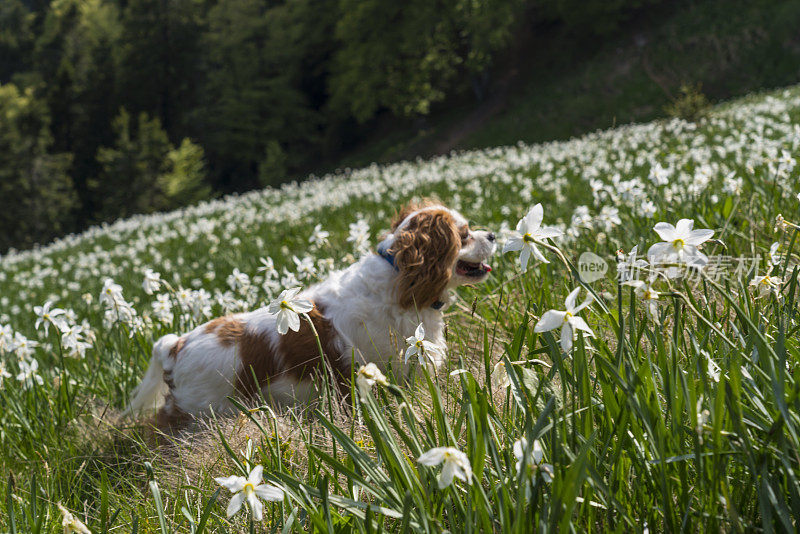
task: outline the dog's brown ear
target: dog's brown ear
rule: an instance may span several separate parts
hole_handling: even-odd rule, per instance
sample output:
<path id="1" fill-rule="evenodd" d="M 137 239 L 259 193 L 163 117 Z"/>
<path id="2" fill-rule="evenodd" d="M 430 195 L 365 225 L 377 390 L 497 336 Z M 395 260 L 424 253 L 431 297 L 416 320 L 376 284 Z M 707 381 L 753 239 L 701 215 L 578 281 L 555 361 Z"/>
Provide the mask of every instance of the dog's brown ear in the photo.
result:
<path id="1" fill-rule="evenodd" d="M 390 250 L 395 257 L 395 264 L 399 271 L 398 288 L 399 305 L 403 308 L 410 308 L 415 306 L 420 309 L 430 306 L 440 298 L 450 280 L 454 264 L 459 254 L 461 240 L 452 213 L 444 208 L 428 208 L 415 215 L 397 234 Z"/>

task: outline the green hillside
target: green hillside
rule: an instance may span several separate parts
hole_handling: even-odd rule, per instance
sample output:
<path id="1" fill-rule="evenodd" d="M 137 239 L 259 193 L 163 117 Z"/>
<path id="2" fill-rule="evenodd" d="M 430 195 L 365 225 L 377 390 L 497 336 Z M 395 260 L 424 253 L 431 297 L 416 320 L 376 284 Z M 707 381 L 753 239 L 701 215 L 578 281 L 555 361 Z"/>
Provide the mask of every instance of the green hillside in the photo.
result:
<path id="1" fill-rule="evenodd" d="M 800 494 L 797 308 L 798 150 L 800 143 L 800 88 L 794 87 L 722 104 L 697 123 L 669 120 L 621 127 L 565 141 L 468 151 L 447 157 L 364 168 L 95 227 L 42 248 L 0 257 L 0 448 L 0 531 L 53 532 L 62 528 L 58 502 L 95 532 L 227 532 L 376 531 L 528 532 L 532 530 L 697 531 L 794 531 Z M 420 366 L 411 384 L 387 369 L 388 384 L 350 398 L 351 410 L 340 412 L 327 389 L 310 409 L 282 412 L 262 404 L 236 417 L 219 416 L 183 434 L 157 438 L 144 420 L 122 420 L 119 415 L 145 367 L 155 338 L 169 332 L 182 332 L 215 316 L 264 306 L 284 288 L 308 285 L 370 251 L 397 209 L 412 198 L 435 196 L 508 242 L 519 219 L 537 204 L 543 205 L 544 223 L 561 229 L 564 236 L 535 243 L 550 263 L 532 260 L 524 272 L 517 252 L 496 255 L 489 283 L 459 289 L 458 300 L 447 312 L 449 363 L 433 375 Z M 247 473 L 262 465 L 264 479 L 284 492 L 282 501 L 264 503 L 264 519 L 253 523 L 247 507 L 229 518 L 225 511 L 232 494 L 214 479 Z M 628 255 L 636 245 L 641 255 L 661 240 L 690 254 L 696 243 L 709 258 L 703 269 L 689 270 L 679 257 L 668 265 L 647 264 L 634 276 Z M 595 301 L 580 313 L 592 335 L 547 328 L 546 311 L 573 309 L 564 299 L 575 288 Z M 430 466 L 426 452 L 445 445 L 464 452 L 450 456 L 461 479 L 440 488 L 441 466 Z M 593 252 L 609 265 L 606 275 L 591 284 L 580 280 L 575 269 L 583 252 Z M 669 235 L 652 230 L 690 218 L 695 229 L 713 229 L 713 239 Z M 618 284 L 617 251 L 623 272 L 640 283 Z M 44 303 L 65 313 L 44 318 Z"/>

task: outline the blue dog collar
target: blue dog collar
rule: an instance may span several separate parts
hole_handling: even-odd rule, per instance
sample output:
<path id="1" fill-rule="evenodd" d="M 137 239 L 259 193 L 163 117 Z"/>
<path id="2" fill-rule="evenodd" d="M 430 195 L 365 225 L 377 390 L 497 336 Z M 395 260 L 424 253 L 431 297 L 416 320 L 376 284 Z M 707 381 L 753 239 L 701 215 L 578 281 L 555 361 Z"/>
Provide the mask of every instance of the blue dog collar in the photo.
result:
<path id="1" fill-rule="evenodd" d="M 377 251 L 378 255 L 379 255 L 390 264 L 395 271 L 400 271 L 396 264 L 394 255 L 388 250 L 390 248 L 384 243 L 378 244 Z M 431 309 L 438 310 L 442 309 L 446 302 L 438 300 L 431 305 Z"/>

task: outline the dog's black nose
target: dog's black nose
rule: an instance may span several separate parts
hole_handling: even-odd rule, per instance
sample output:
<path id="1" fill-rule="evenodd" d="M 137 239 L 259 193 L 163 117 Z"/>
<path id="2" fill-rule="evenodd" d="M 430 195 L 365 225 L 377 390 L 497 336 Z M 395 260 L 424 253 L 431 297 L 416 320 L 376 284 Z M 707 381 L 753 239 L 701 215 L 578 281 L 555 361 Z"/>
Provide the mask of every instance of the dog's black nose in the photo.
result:
<path id="1" fill-rule="evenodd" d="M 493 232 L 489 232 L 487 235 L 487 239 L 491 242 L 494 242 L 496 239 L 496 237 L 494 233 Z"/>

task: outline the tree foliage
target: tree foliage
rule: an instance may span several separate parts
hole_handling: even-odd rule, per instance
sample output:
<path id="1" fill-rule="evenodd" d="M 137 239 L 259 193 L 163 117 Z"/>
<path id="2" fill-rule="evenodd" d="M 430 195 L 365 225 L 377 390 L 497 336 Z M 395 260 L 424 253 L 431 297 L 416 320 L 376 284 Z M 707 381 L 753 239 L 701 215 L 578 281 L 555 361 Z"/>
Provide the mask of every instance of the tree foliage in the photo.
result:
<path id="1" fill-rule="evenodd" d="M 4 83 L 4 105 L 29 119 L 3 124 L 4 154 L 5 191 L 24 192 L 30 199 L 49 199 L 53 191 L 67 191 L 59 202 L 48 202 L 45 216 L 34 210 L 21 213 L 17 231 L 2 229 L 6 237 L 0 246 L 25 245 L 69 229 L 134 213 L 165 209 L 217 193 L 280 184 L 368 136 L 375 117 L 420 117 L 450 97 L 481 93 L 497 55 L 505 50 L 517 30 L 538 16 L 549 19 L 622 21 L 631 8 L 660 0 L 648 0 L 577 3 L 573 0 L 456 0 L 389 2 L 374 0 L 2 0 L 0 4 L 0 83 Z M 58 185 L 50 191 L 38 191 L 44 180 Z"/>
<path id="2" fill-rule="evenodd" d="M 44 103 L 35 97 L 33 89 L 21 90 L 12 84 L 0 85 L 0 229 L 0 248 L 28 246 L 45 241 L 55 235 L 71 230 L 76 197 L 68 171 L 72 158 L 70 154 L 49 152 L 53 141 L 48 126 L 49 119 Z"/>

